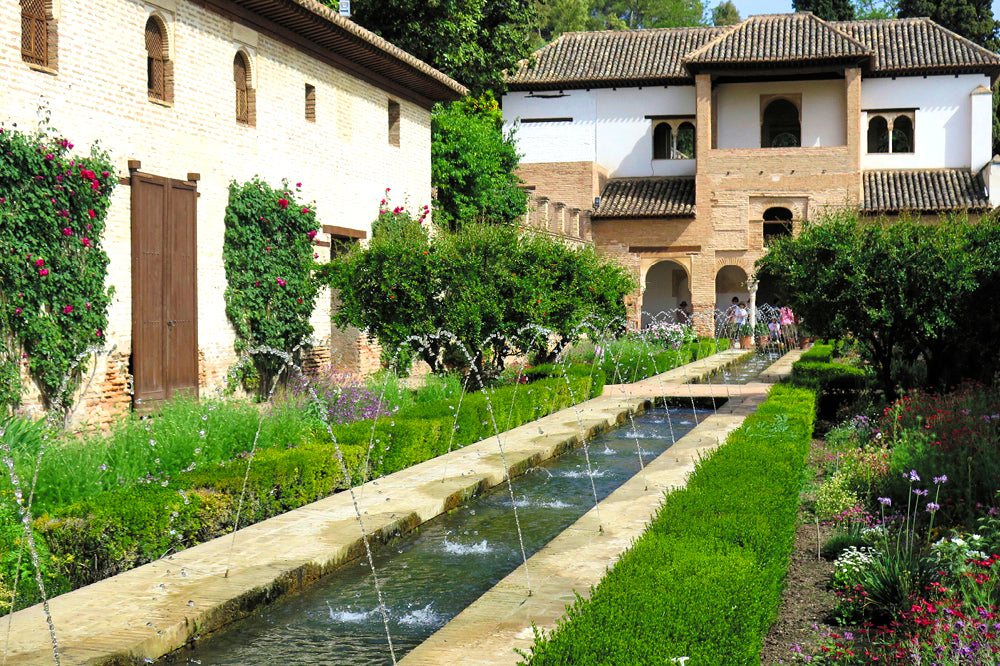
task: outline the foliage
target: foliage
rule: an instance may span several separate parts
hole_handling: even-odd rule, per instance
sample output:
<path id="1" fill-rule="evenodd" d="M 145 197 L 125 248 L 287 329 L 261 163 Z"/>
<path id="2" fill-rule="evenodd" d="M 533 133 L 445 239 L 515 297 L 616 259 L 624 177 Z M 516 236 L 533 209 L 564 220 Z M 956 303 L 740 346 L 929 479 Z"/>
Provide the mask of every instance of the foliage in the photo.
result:
<path id="1" fill-rule="evenodd" d="M 938 24 L 992 51 L 998 48 L 997 38 L 1000 25 L 994 17 L 990 0 L 899 0 L 898 13 L 899 18 L 920 17 L 929 17 Z"/>
<path id="2" fill-rule="evenodd" d="M 712 24 L 715 26 L 721 26 L 734 25 L 742 21 L 741 17 L 738 10 L 731 0 L 726 0 L 712 9 Z"/>
<path id="3" fill-rule="evenodd" d="M 899 4 L 898 0 L 853 0 L 854 16 L 855 20 L 869 20 L 892 19 L 897 17 Z"/>
<path id="4" fill-rule="evenodd" d="M 58 407 L 67 414 L 82 374 L 83 362 L 92 346 L 102 346 L 113 288 L 105 286 L 109 259 L 102 245 L 111 193 L 118 180 L 109 156 L 93 145 L 88 157 L 72 155 L 73 144 L 43 123 L 34 134 L 0 126 L 0 215 L 0 367 L 0 405 L 9 406 L 19 403 L 22 388 L 19 369 L 22 363 L 38 387 L 46 408 Z"/>
<path id="5" fill-rule="evenodd" d="M 709 338 L 687 343 L 677 348 L 663 348 L 641 337 L 628 336 L 595 347 L 596 361 L 604 372 L 611 383 L 630 383 L 651 377 L 679 366 L 711 355 L 729 348 L 730 340 Z"/>
<path id="6" fill-rule="evenodd" d="M 491 90 L 500 95 L 505 89 L 502 72 L 530 55 L 529 47 L 531 31 L 535 21 L 534 5 L 526 0 L 450 0 L 432 3 L 409 0 L 356 0 L 352 5 L 352 20 L 465 85 L 476 95 Z M 335 11 L 337 3 L 327 0 Z"/>
<path id="7" fill-rule="evenodd" d="M 523 216 L 527 209 L 527 193 L 519 187 L 521 180 L 513 173 L 520 159 L 513 132 L 504 133 L 502 113 L 497 102 L 491 94 L 487 93 L 477 98 L 468 98 L 446 105 L 437 105 L 432 116 L 432 139 L 431 150 L 432 184 L 437 190 L 434 214 L 435 220 L 453 230 L 466 221 L 477 221 L 495 224 L 513 224 Z"/>
<path id="8" fill-rule="evenodd" d="M 558 38 L 562 33 L 587 30 L 588 21 L 591 4 L 590 0 L 535 0 L 536 22 L 534 28 L 533 47 L 537 48 Z"/>
<path id="9" fill-rule="evenodd" d="M 298 184 L 293 192 L 286 180 L 278 190 L 256 177 L 245 183 L 230 182 L 228 204 L 226 209 L 223 254 L 227 283 L 225 291 L 226 313 L 235 330 L 236 354 L 251 353 L 255 348 L 266 347 L 295 355 L 312 331 L 309 319 L 314 309 L 318 286 L 311 276 L 315 263 L 313 240 L 318 230 L 315 210 L 297 201 Z M 284 360 L 270 353 L 252 355 L 252 362 L 257 374 L 256 388 L 260 397 L 266 397 L 272 388 L 273 381 L 284 365 Z"/>
<path id="10" fill-rule="evenodd" d="M 304 430 L 290 419 L 297 409 L 263 418 L 248 404 L 251 443 L 244 450 L 245 440 L 229 449 L 238 451 L 221 462 L 206 450 L 213 442 L 199 433 L 194 437 L 210 443 L 193 456 L 197 461 L 174 474 L 159 473 L 106 490 L 90 488 L 70 502 L 39 501 L 48 510 L 33 524 L 59 565 L 55 582 L 63 586 L 79 587 L 229 532 L 236 526 L 236 508 L 243 496 L 239 528 L 304 505 L 375 476 L 388 474 L 496 434 L 492 413 L 508 415 L 498 428 L 515 427 L 599 394 L 604 384 L 603 374 L 587 366 L 561 367 L 532 383 L 450 397 L 438 402 L 417 400 L 387 418 L 331 426 L 350 478 L 345 478 L 326 428 Z M 191 454 L 180 441 L 174 454 L 167 451 L 170 440 L 165 436 L 155 447 L 161 456 L 184 460 Z M 225 426 L 234 416 L 220 405 L 205 427 Z M 168 418 L 164 429 L 183 431 L 190 426 Z M 262 431 L 251 458 L 252 439 L 259 423 Z M 9 569 L 0 568 L 0 581 L 9 579 Z M 59 459 L 61 465 L 75 464 L 72 459 Z M 6 552 L 0 540 L 0 564 Z"/>
<path id="11" fill-rule="evenodd" d="M 621 20 L 627 29 L 646 28 L 663 28 L 695 26 L 704 24 L 706 9 L 701 0 L 611 0 L 602 7 L 599 3 L 596 7 L 597 13 L 609 17 L 613 16 Z M 609 20 L 609 27 L 615 27 L 614 23 Z"/>
<path id="12" fill-rule="evenodd" d="M 829 21 L 847 21 L 855 19 L 854 7 L 850 0 L 793 0 L 793 7 L 796 12 L 811 12 L 819 18 Z"/>
<path id="13" fill-rule="evenodd" d="M 685 487 L 670 493 L 649 528 L 593 590 L 589 601 L 578 598 L 553 634 L 537 636 L 527 663 L 537 666 L 544 664 L 662 664 L 683 656 L 698 664 L 757 663 L 762 639 L 779 605 L 783 578 L 796 528 L 799 487 L 812 427 L 814 398 L 809 391 L 778 386 L 772 389 L 769 399 L 706 460 L 701 461 Z"/>
<path id="14" fill-rule="evenodd" d="M 981 290 L 1000 281 L 1000 266 L 992 262 L 1000 253 L 1000 221 L 989 215 L 974 226 L 963 218 L 943 220 L 931 226 L 906 219 L 891 223 L 883 221 L 861 223 L 856 213 L 834 213 L 818 223 L 807 223 L 798 238 L 779 237 L 758 265 L 759 274 L 770 274 L 782 283 L 797 313 L 808 323 L 810 329 L 824 337 L 853 335 L 863 356 L 871 365 L 886 396 L 896 396 L 896 378 L 892 373 L 894 359 L 913 363 L 921 355 L 927 366 L 927 381 L 934 386 L 946 385 L 962 375 L 991 377 L 997 363 L 989 357 L 966 357 L 984 328 L 999 325 L 983 316 L 992 295 Z M 984 318 L 982 325 L 970 323 Z"/>
<path id="15" fill-rule="evenodd" d="M 632 282 L 622 267 L 599 257 L 593 249 L 573 249 L 541 235 L 520 232 L 513 227 L 466 223 L 455 233 L 442 230 L 432 235 L 401 208 L 383 214 L 390 220 L 373 227 L 373 238 L 366 248 L 356 248 L 324 267 L 320 276 L 339 293 L 341 305 L 333 320 L 339 325 L 363 328 L 394 355 L 403 347 L 416 351 L 435 371 L 450 365 L 460 368 L 476 367 L 486 379 L 502 371 L 504 358 L 512 353 L 523 353 L 538 344 L 539 333 L 532 326 L 551 332 L 559 341 L 553 354 L 577 337 L 585 320 L 602 321 L 624 316 L 623 295 L 632 289 Z M 446 330 L 456 337 L 437 335 Z"/>

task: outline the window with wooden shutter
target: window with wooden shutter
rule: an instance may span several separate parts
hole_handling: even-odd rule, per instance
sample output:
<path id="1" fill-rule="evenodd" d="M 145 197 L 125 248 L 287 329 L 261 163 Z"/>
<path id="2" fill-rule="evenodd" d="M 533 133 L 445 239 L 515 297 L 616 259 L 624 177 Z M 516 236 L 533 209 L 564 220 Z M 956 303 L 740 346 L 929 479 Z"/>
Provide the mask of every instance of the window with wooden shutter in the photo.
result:
<path id="1" fill-rule="evenodd" d="M 316 122 L 316 87 L 310 84 L 305 84 L 305 119 L 310 122 Z"/>
<path id="2" fill-rule="evenodd" d="M 169 59 L 169 51 L 165 27 L 156 17 L 151 17 L 146 21 L 145 34 L 145 40 L 147 55 L 147 83 L 148 95 L 151 100 L 172 103 L 172 74 L 172 64 Z"/>
<path id="3" fill-rule="evenodd" d="M 245 124 L 250 124 L 249 101 L 249 68 L 243 54 L 238 52 L 235 56 L 234 61 L 234 79 L 236 99 L 236 119 L 238 123 Z"/>
<path id="4" fill-rule="evenodd" d="M 26 62 L 45 67 L 49 66 L 48 49 L 48 20 L 45 0 L 21 0 L 21 47 L 22 59 Z"/>

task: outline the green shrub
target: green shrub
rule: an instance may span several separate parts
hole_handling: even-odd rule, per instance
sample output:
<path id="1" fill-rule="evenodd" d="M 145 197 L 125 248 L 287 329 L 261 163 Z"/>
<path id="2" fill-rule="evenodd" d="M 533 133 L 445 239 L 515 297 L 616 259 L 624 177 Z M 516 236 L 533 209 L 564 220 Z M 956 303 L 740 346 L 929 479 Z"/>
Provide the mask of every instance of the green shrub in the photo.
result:
<path id="1" fill-rule="evenodd" d="M 834 348 L 833 344 L 815 344 L 808 350 L 803 353 L 800 358 L 800 362 L 831 363 L 833 358 Z"/>
<path id="2" fill-rule="evenodd" d="M 529 664 L 662 664 L 686 655 L 695 664 L 757 663 L 763 636 L 776 613 L 796 526 L 799 489 L 812 430 L 815 397 L 810 391 L 780 386 L 773 388 L 769 399 L 710 457 L 699 464 L 686 487 L 669 495 L 647 531 L 593 590 L 590 601 L 577 600 L 553 634 L 536 637 Z"/>
<path id="3" fill-rule="evenodd" d="M 641 340 L 624 338 L 608 345 L 603 351 L 603 358 L 600 362 L 600 366 L 611 383 L 630 383 L 642 380 L 729 348 L 730 343 L 729 339 L 720 339 L 704 338 L 697 341 L 684 344 L 675 349 L 664 350 Z"/>

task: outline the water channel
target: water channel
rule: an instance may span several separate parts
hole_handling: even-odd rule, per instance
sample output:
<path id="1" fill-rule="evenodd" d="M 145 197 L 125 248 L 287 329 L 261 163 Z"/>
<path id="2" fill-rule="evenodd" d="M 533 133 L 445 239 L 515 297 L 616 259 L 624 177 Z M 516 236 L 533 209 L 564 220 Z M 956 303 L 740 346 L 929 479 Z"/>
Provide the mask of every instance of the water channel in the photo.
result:
<path id="1" fill-rule="evenodd" d="M 414 648 L 522 563 L 508 489 L 501 485 L 448 514 L 429 521 L 411 533 L 378 550 L 376 566 L 389 617 L 389 626 L 397 660 Z M 174 663 L 281 665 L 379 665 L 392 663 L 367 560 L 347 565 L 297 596 L 285 598 L 242 621 L 229 630 L 203 640 L 193 650 L 175 656 Z M 595 505 L 583 451 L 578 449 L 546 462 L 512 481 L 528 556 L 536 552 Z M 648 463 L 713 411 L 674 408 L 651 410 L 633 422 L 589 442 L 594 483 L 599 500 L 640 471 L 638 452 Z"/>

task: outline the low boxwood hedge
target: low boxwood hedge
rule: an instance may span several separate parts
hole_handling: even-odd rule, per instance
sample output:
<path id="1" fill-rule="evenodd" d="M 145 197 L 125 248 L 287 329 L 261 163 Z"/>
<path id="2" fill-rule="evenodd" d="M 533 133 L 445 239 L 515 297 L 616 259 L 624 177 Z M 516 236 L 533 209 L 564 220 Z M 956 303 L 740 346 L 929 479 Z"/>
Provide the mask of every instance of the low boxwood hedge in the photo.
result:
<path id="1" fill-rule="evenodd" d="M 527 662 L 533 666 L 555 664 L 580 666 L 602 664 L 668 664 L 680 657 L 690 657 L 690 664 L 757 664 L 764 634 L 776 615 L 795 532 L 800 486 L 813 425 L 815 397 L 811 391 L 780 385 L 773 388 L 767 401 L 713 455 L 699 463 L 685 488 L 669 494 L 649 528 L 594 589 L 590 600 L 577 599 L 553 634 L 537 637 Z"/>
<path id="2" fill-rule="evenodd" d="M 57 561 L 67 562 L 63 575 L 74 589 L 232 531 L 245 477 L 246 487 L 239 523 L 240 528 L 320 499 L 349 486 L 327 431 L 320 430 L 309 441 L 292 448 L 258 450 L 247 475 L 247 460 L 239 458 L 214 466 L 175 475 L 166 487 L 156 482 L 106 492 L 53 510 L 35 520 L 34 527 Z M 536 382 L 490 390 L 489 401 L 483 393 L 468 394 L 459 400 L 415 405 L 376 422 L 359 422 L 331 427 L 353 483 L 388 474 L 494 435 L 493 418 L 501 432 L 598 395 L 604 386 L 604 373 L 585 364 L 535 373 Z"/>
<path id="3" fill-rule="evenodd" d="M 641 348 L 627 350 L 617 357 L 606 356 L 600 365 L 610 383 L 631 383 L 645 379 L 730 348 L 731 341 L 727 339 L 702 338 L 697 341 L 684 344 L 677 348 L 653 353 L 641 350 Z"/>

